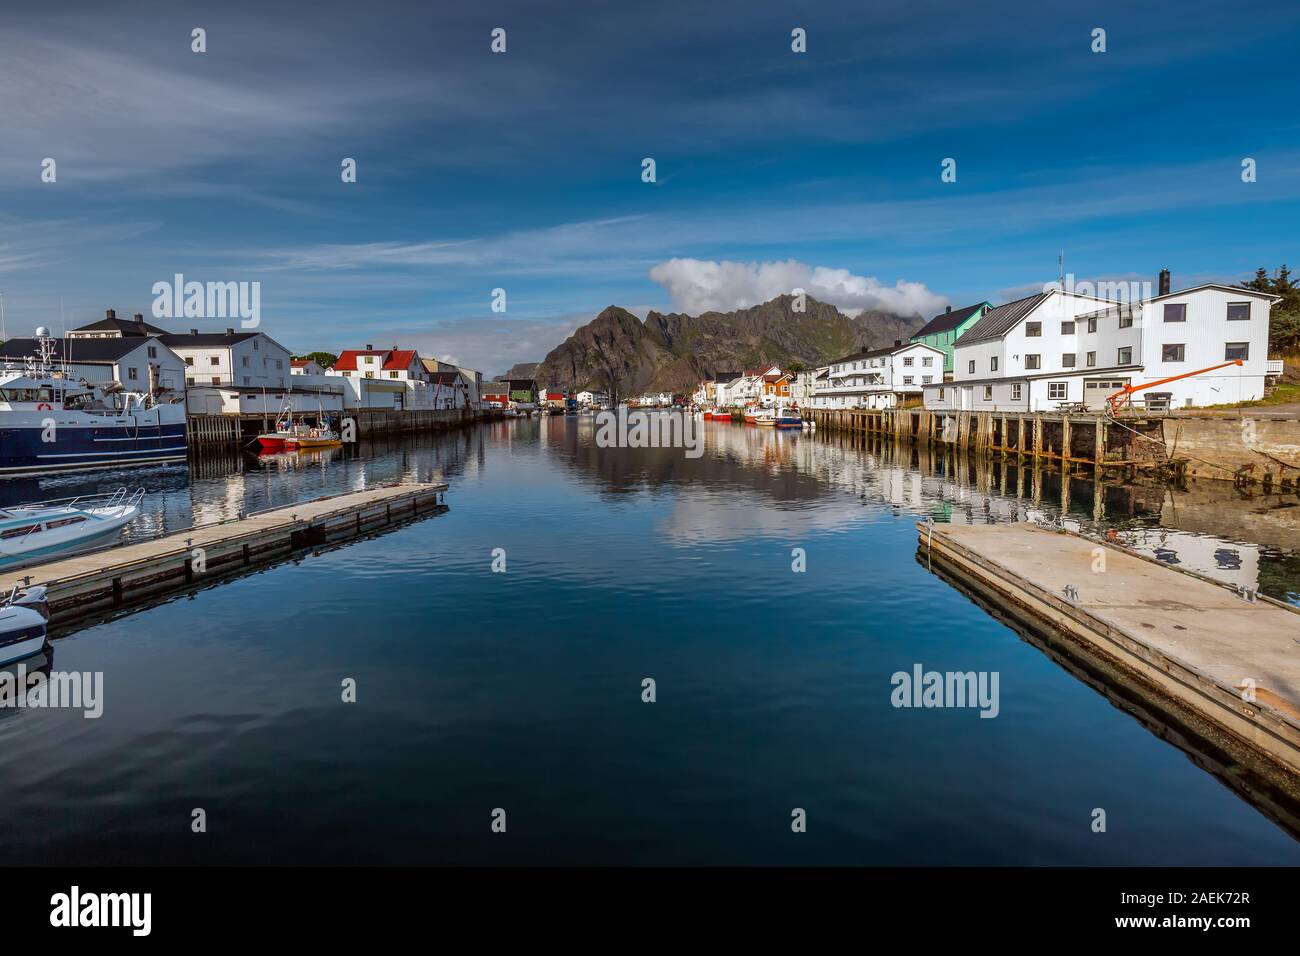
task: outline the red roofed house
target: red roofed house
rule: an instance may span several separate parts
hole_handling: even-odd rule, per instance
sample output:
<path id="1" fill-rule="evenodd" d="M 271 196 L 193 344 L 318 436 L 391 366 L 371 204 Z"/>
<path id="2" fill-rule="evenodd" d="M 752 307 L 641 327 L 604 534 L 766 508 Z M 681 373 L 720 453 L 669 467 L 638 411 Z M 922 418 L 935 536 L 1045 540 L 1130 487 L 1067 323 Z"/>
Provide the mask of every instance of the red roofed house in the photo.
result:
<path id="1" fill-rule="evenodd" d="M 433 398 L 429 383 L 429 376 L 416 350 L 395 348 L 377 350 L 368 345 L 365 349 L 344 350 L 333 367 L 324 373 L 329 376 L 342 377 L 348 384 L 355 406 L 371 408 L 433 408 Z"/>
<path id="2" fill-rule="evenodd" d="M 324 375 L 326 370 L 320 365 L 311 359 L 301 358 L 292 358 L 291 363 L 291 375 Z"/>

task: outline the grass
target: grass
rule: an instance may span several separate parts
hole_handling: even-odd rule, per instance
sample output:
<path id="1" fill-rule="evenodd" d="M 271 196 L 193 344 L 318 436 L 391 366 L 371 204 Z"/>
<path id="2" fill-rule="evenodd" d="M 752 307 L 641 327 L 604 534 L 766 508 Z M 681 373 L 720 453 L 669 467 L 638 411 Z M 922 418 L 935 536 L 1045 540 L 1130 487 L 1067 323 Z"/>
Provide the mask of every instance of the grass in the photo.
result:
<path id="1" fill-rule="evenodd" d="M 1238 403 L 1229 403 L 1203 407 L 1212 410 L 1229 410 L 1237 408 L 1263 407 L 1296 403 L 1300 403 L 1300 383 L 1279 383 L 1272 393 L 1263 399 Z"/>

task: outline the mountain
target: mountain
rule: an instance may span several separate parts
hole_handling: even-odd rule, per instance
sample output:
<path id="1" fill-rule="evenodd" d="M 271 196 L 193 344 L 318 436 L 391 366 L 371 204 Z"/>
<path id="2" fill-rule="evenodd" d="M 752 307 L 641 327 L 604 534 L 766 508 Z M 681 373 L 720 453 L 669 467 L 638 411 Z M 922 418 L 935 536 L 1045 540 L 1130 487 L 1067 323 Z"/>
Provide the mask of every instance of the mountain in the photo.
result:
<path id="1" fill-rule="evenodd" d="M 754 307 L 730 312 L 709 312 L 696 316 L 651 311 L 644 322 L 618 306 L 610 306 L 550 352 L 531 374 L 540 385 L 598 389 L 622 397 L 646 391 L 687 392 L 694 389 L 702 377 L 719 372 L 748 370 L 766 364 L 816 366 L 863 348 L 882 347 L 907 338 L 923 324 L 923 319 L 870 310 L 852 318 L 832 306 L 805 296 L 803 312 L 794 310 L 795 298 L 785 295 Z"/>
<path id="2" fill-rule="evenodd" d="M 534 362 L 526 362 L 524 363 L 516 363 L 506 372 L 494 380 L 501 381 L 509 379 L 524 379 L 533 378 L 534 374 L 540 363 Z"/>

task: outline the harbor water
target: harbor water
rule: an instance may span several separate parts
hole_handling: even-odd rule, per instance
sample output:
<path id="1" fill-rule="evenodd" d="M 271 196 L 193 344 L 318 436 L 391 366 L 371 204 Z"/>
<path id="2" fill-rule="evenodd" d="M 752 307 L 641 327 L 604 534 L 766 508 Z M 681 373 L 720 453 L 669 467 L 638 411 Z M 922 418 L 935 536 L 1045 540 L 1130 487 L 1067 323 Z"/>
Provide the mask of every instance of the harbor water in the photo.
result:
<path id="1" fill-rule="evenodd" d="M 1235 500 L 1231 489 L 1108 488 L 1097 496 L 1091 482 L 840 437 L 704 422 L 705 450 L 598 448 L 590 417 L 500 421 L 456 432 L 262 459 L 233 451 L 156 469 L 0 482 L 0 503 L 145 486 L 145 510 L 126 535 L 154 535 L 298 500 L 392 482 L 447 480 L 450 511 L 64 632 L 52 642 L 55 671 L 102 673 L 102 716 L 88 720 L 79 709 L 0 709 L 0 845 L 10 863 L 921 864 L 1300 864 L 1300 841 L 1154 732 L 936 576 L 918 559 L 916 522 L 1065 520 L 1116 535 L 1156 558 L 1300 604 L 1295 497 Z M 971 707 L 894 707 L 892 676 L 914 669 L 998 674 L 999 706 L 992 720 Z M 807 832 L 791 827 L 801 809 Z"/>

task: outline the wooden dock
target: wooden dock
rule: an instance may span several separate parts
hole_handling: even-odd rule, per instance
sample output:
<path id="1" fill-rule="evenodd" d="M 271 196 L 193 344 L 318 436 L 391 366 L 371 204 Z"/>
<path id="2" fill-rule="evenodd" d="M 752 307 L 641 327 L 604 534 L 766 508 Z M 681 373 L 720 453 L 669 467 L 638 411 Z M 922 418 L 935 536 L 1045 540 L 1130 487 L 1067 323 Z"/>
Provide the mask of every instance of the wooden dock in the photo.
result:
<path id="1" fill-rule="evenodd" d="M 1294 799 L 1300 792 L 1300 612 L 1290 606 L 1174 569 L 1115 545 L 1032 524 L 1000 525 L 919 525 L 919 559 L 985 599 L 989 606 L 1027 625 L 1047 629 L 1079 647 L 1089 658 L 1101 660 L 1116 680 L 1131 680 L 1165 712 L 1177 716 L 1179 726 L 1195 730 L 1231 756 L 1230 764 L 1245 763 Z"/>
<path id="2" fill-rule="evenodd" d="M 380 487 L 314 499 L 196 527 L 151 539 L 3 572 L 0 580 L 6 593 L 16 584 L 44 584 L 48 589 L 52 625 L 62 625 L 80 618 L 108 611 L 173 590 L 202 586 L 223 576 L 283 558 L 299 550 L 358 537 L 419 516 L 447 510 L 441 499 L 448 486 L 444 482 Z"/>

